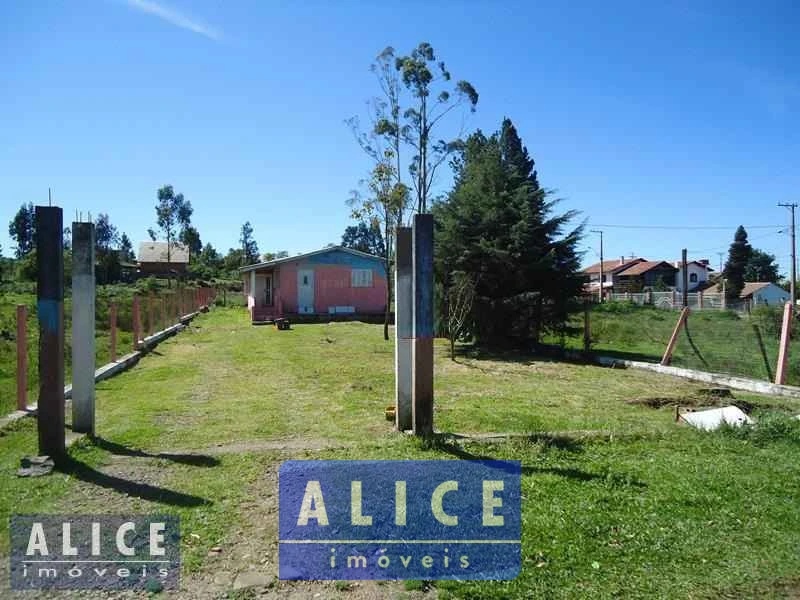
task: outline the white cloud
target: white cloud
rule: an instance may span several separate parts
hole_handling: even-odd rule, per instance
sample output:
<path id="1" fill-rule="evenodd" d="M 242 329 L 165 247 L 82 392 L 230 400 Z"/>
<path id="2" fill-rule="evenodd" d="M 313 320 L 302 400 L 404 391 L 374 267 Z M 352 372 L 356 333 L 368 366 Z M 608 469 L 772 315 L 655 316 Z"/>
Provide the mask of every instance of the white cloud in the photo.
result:
<path id="1" fill-rule="evenodd" d="M 222 37 L 221 33 L 213 28 L 195 20 L 183 14 L 178 11 L 158 3 L 152 0 L 125 0 L 128 6 L 137 10 L 157 17 L 173 25 L 181 28 L 204 36 L 215 41 L 220 41 Z"/>

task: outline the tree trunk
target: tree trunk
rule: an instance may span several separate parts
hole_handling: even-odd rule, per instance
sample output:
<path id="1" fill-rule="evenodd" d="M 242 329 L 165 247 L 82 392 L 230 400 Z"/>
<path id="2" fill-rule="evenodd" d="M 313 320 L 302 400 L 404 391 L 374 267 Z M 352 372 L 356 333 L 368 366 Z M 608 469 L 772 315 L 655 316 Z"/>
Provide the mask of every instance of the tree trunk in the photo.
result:
<path id="1" fill-rule="evenodd" d="M 385 313 L 384 324 L 384 340 L 389 341 L 389 325 L 391 309 L 392 291 L 389 260 L 385 260 L 386 276 L 386 284 L 387 288 Z"/>

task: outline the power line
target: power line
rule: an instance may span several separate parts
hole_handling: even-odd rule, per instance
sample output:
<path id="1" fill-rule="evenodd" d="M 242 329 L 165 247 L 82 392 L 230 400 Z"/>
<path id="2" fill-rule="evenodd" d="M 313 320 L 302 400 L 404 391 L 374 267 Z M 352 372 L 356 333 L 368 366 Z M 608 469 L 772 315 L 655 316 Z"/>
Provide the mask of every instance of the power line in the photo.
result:
<path id="1" fill-rule="evenodd" d="M 653 229 L 676 230 L 734 230 L 738 228 L 738 225 L 734 226 L 678 226 L 656 225 L 631 225 L 609 224 L 598 224 L 590 223 L 591 226 L 596 227 L 618 228 L 627 229 Z M 746 225 L 744 229 L 771 229 L 781 227 L 783 225 Z"/>

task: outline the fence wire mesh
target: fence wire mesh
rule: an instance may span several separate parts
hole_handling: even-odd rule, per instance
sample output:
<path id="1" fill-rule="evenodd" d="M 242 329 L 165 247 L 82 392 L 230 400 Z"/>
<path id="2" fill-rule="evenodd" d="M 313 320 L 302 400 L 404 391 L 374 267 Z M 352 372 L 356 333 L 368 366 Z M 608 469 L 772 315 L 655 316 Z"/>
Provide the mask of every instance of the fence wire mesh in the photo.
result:
<path id="1" fill-rule="evenodd" d="M 749 310 L 697 310 L 691 308 L 684 328 L 680 331 L 670 364 L 686 368 L 734 375 L 768 381 L 774 381 L 780 341 L 783 309 L 777 306 L 757 306 Z M 622 302 L 617 301 L 591 305 L 589 318 L 591 350 L 595 353 L 633 360 L 660 362 L 680 314 L 678 310 L 663 310 L 652 304 L 640 305 L 634 300 Z M 786 384 L 800 386 L 800 326 L 795 324 L 789 346 Z M 582 332 L 556 341 L 573 350 L 583 349 L 583 315 L 576 315 L 573 325 Z"/>

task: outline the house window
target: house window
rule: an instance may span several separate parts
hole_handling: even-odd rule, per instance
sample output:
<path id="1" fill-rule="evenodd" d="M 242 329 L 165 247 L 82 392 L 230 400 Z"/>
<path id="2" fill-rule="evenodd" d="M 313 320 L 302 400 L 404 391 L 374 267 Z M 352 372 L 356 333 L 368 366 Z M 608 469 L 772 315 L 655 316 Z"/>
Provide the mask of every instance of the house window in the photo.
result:
<path id="1" fill-rule="evenodd" d="M 351 274 L 351 287 L 372 287 L 373 283 L 372 273 L 372 269 L 352 269 Z"/>
<path id="2" fill-rule="evenodd" d="M 303 275 L 303 285 L 308 285 L 308 277 L 307 275 Z"/>
<path id="3" fill-rule="evenodd" d="M 698 277 L 696 273 L 691 273 L 689 277 L 689 279 L 691 283 L 695 283 L 698 281 Z"/>

